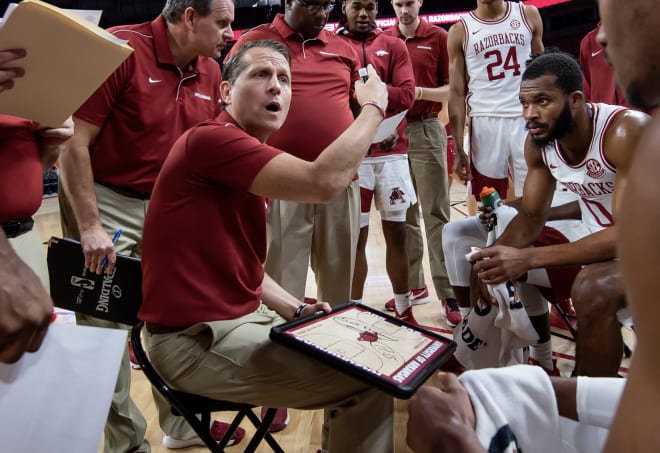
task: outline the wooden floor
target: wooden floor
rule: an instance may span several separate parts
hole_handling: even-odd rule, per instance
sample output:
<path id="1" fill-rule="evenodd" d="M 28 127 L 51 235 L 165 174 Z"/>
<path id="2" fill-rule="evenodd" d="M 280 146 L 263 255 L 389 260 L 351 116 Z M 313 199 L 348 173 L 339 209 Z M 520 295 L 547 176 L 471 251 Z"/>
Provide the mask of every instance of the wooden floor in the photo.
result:
<path id="1" fill-rule="evenodd" d="M 367 252 L 369 267 L 369 273 L 364 290 L 364 303 L 382 310 L 384 302 L 392 296 L 391 286 L 385 270 L 385 246 L 377 212 L 372 214 Z M 320 446 L 320 429 L 322 421 L 322 411 L 306 411 L 290 410 L 291 419 L 290 424 L 283 432 L 274 435 L 285 451 L 289 453 L 314 453 Z M 171 451 L 160 445 L 163 434 L 158 425 L 158 420 L 148 382 L 140 370 L 132 370 L 133 382 L 131 392 L 133 399 L 140 408 L 148 423 L 147 436 L 154 453 L 162 453 Z M 36 217 L 38 228 L 44 240 L 54 235 L 60 236 L 59 215 L 56 198 L 45 199 L 43 205 Z M 440 303 L 429 285 L 433 300 L 430 304 L 415 307 L 415 317 L 421 324 L 440 329 L 449 329 L 440 315 Z M 407 402 L 399 400 L 395 400 L 395 431 L 396 453 L 410 452 L 405 443 L 406 410 Z M 553 337 L 553 348 L 563 375 L 569 375 L 573 366 L 572 359 L 574 352 L 574 343 Z M 465 196 L 465 188 L 459 184 L 454 184 L 451 191 L 452 220 L 466 217 Z M 310 270 L 307 295 L 315 295 L 313 277 Z M 228 451 L 243 451 L 246 441 L 235 447 L 230 447 Z M 427 283 L 431 281 L 427 259 L 424 265 Z M 202 448 L 189 448 L 183 451 L 192 453 L 207 451 Z M 243 426 L 250 435 L 253 431 L 249 422 L 244 422 Z M 271 452 L 265 443 L 257 452 Z M 59 318 L 65 323 L 72 318 L 65 314 Z M 228 417 L 218 414 L 217 419 L 228 421 Z M 627 367 L 628 361 L 624 360 L 622 366 Z"/>

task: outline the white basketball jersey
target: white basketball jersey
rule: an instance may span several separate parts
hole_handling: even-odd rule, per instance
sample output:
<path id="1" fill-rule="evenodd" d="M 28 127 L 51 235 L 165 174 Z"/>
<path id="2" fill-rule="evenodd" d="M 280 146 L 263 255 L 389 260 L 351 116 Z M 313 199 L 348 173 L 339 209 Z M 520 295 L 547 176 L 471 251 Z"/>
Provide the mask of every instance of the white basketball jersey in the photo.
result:
<path id="1" fill-rule="evenodd" d="M 557 182 L 578 196 L 583 222 L 589 227 L 592 232 L 601 230 L 614 224 L 614 220 L 612 212 L 612 204 L 616 173 L 616 169 L 606 158 L 604 154 L 604 141 L 606 133 L 616 115 L 624 110 L 622 107 L 604 104 L 590 104 L 593 112 L 593 136 L 587 153 L 584 159 L 575 165 L 571 165 L 566 162 L 556 141 L 545 147 L 542 151 L 542 158 Z"/>
<path id="2" fill-rule="evenodd" d="M 467 108 L 469 116 L 522 117 L 522 108 L 519 101 L 519 90 L 522 76 L 531 53 L 532 30 L 524 15 L 522 3 L 505 2 L 507 10 L 503 18 L 496 21 L 486 21 L 479 19 L 472 11 L 460 19 L 465 29 L 465 34 L 463 47 L 468 79 Z"/>

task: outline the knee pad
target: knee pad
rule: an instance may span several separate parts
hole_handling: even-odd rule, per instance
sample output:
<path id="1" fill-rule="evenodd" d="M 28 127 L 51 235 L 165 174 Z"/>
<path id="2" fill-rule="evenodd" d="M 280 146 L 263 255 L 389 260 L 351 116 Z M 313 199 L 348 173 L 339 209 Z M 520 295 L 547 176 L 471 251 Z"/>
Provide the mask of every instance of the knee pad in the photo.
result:
<path id="1" fill-rule="evenodd" d="M 471 265 L 464 256 L 471 250 L 471 247 L 482 247 L 486 246 L 487 232 L 476 215 L 462 220 L 452 221 L 445 225 L 442 232 L 442 244 L 449 281 L 452 286 L 469 286 Z"/>

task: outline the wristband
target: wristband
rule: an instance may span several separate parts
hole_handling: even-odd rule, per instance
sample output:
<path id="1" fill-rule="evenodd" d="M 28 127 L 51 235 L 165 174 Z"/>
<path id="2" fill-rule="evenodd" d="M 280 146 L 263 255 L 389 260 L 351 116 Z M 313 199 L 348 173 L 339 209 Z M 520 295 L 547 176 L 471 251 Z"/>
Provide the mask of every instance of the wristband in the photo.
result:
<path id="1" fill-rule="evenodd" d="M 419 93 L 417 95 L 415 100 L 421 100 L 421 99 L 423 96 L 423 87 L 419 87 Z"/>
<path id="2" fill-rule="evenodd" d="M 303 311 L 308 305 L 309 304 L 303 303 L 300 305 L 299 305 L 295 312 L 293 316 L 293 319 L 299 319 Z"/>
<path id="3" fill-rule="evenodd" d="M 365 105 L 371 105 L 378 109 L 384 119 L 386 117 L 386 113 L 384 107 L 376 101 L 370 100 L 371 101 L 367 101 L 362 104 L 361 103 L 361 108 L 364 108 Z"/>

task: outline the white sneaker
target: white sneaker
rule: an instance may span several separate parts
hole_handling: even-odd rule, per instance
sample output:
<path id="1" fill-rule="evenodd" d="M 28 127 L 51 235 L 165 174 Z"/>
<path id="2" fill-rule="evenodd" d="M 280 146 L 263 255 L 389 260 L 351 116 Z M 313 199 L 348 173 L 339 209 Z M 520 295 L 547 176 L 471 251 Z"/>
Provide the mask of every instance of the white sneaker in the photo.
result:
<path id="1" fill-rule="evenodd" d="M 206 446 L 202 439 L 197 436 L 190 439 L 184 440 L 174 438 L 166 434 L 162 439 L 162 445 L 169 449 L 180 449 L 195 446 Z M 213 438 L 217 442 L 221 441 L 228 429 L 230 425 L 224 422 L 214 421 L 211 426 L 210 431 Z M 245 430 L 239 426 L 236 430 L 227 444 L 228 447 L 239 443 L 245 436 Z"/>
<path id="2" fill-rule="evenodd" d="M 426 285 L 424 288 L 416 289 L 412 289 L 410 293 L 410 301 L 412 306 L 426 304 L 431 301 Z M 394 311 L 395 305 L 394 297 L 386 302 L 385 307 L 388 311 Z"/>

